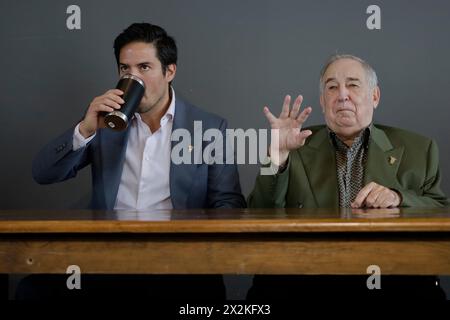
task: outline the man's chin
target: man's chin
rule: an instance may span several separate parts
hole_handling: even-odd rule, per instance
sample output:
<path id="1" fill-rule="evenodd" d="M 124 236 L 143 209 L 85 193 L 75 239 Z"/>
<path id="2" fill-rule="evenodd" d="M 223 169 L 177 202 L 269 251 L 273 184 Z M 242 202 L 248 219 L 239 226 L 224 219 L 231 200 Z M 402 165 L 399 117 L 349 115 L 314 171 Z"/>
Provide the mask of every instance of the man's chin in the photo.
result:
<path id="1" fill-rule="evenodd" d="M 354 118 L 346 117 L 344 117 L 338 120 L 337 123 L 338 127 L 339 127 L 345 130 L 346 129 L 351 130 L 358 126 Z"/>
<path id="2" fill-rule="evenodd" d="M 352 136 L 361 132 L 362 128 L 358 125 L 353 122 L 352 123 L 339 122 L 337 125 L 335 132 L 336 134 L 344 136 Z"/>

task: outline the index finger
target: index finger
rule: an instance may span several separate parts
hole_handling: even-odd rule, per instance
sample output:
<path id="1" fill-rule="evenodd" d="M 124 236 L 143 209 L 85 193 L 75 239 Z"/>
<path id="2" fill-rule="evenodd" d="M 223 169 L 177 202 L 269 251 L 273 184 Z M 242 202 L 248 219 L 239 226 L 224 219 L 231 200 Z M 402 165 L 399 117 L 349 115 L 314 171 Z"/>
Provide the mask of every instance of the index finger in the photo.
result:
<path id="1" fill-rule="evenodd" d="M 312 111 L 312 109 L 311 107 L 307 107 L 298 115 L 297 119 L 296 119 L 299 126 L 302 126 L 303 124 L 308 118 Z"/>
<path id="2" fill-rule="evenodd" d="M 112 89 L 110 90 L 109 90 L 105 93 L 112 93 L 116 95 L 122 96 L 125 93 L 122 90 L 118 89 Z"/>
<path id="3" fill-rule="evenodd" d="M 370 183 L 363 187 L 359 192 L 357 196 L 353 202 L 351 206 L 353 207 L 351 208 L 359 208 L 364 202 L 367 197 L 373 189 L 375 185 L 373 182 L 370 182 Z"/>
<path id="4" fill-rule="evenodd" d="M 123 91 L 122 91 L 118 89 L 114 89 L 107 92 L 107 94 L 105 94 L 105 96 L 118 103 L 122 104 L 125 102 L 122 97 Z"/>

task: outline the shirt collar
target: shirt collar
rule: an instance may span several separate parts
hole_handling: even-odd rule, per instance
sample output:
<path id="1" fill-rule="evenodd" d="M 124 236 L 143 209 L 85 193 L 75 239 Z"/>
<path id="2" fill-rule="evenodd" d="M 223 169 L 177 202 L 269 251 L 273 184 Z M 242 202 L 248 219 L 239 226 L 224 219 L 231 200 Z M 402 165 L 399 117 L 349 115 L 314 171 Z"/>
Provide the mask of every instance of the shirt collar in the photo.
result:
<path id="1" fill-rule="evenodd" d="M 356 137 L 354 142 L 351 147 L 356 147 L 359 145 L 363 145 L 365 149 L 366 148 L 368 147 L 371 134 L 373 125 L 373 123 L 372 122 L 369 126 L 362 130 L 358 136 Z M 336 135 L 337 134 L 333 131 L 328 127 L 327 126 L 328 135 L 329 133 L 329 138 L 333 146 L 338 150 L 342 149 L 344 145 L 347 149 L 352 148 L 345 145 L 345 143 Z M 359 141 L 362 139 L 362 140 L 361 144 Z"/>
<path id="2" fill-rule="evenodd" d="M 167 111 L 166 112 L 165 116 L 170 116 L 170 119 L 174 119 L 173 118 L 175 114 L 175 93 L 173 87 L 170 87 L 171 93 L 171 102 Z"/>

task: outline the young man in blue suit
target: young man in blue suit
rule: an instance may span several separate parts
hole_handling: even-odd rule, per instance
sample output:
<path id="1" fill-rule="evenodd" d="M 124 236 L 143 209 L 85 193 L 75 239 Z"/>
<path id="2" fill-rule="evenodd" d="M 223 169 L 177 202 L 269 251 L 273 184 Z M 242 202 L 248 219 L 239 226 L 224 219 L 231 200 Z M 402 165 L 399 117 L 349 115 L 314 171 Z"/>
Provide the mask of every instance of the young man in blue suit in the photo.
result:
<path id="1" fill-rule="evenodd" d="M 138 108 L 125 131 L 117 132 L 104 127 L 104 114 L 121 108 L 123 91 L 112 89 L 93 99 L 82 120 L 42 149 L 33 162 L 33 177 L 38 183 L 45 184 L 59 182 L 75 177 L 79 170 L 91 164 L 93 192 L 91 202 L 91 209 L 124 210 L 182 209 L 199 208 L 241 208 L 247 206 L 241 192 L 236 164 L 223 164 L 189 163 L 175 164 L 171 159 L 171 152 L 176 142 L 170 140 L 172 132 L 177 129 L 185 129 L 194 137 L 194 121 L 201 121 L 203 131 L 212 128 L 221 130 L 225 138 L 226 121 L 218 116 L 206 112 L 182 100 L 171 86 L 177 67 L 177 48 L 174 40 L 161 27 L 145 23 L 133 23 L 115 39 L 114 50 L 120 75 L 130 74 L 140 78 L 145 84 L 146 90 Z M 220 276 L 196 276 L 190 277 L 174 276 L 132 277 L 121 276 L 110 278 L 114 282 L 125 286 L 126 296 L 131 297 L 135 295 L 156 298 L 224 298 L 224 286 Z M 18 297 L 49 297 L 71 295 L 63 288 L 66 278 L 50 277 L 45 279 L 33 277 L 21 285 Z M 110 291 L 107 286 L 99 285 L 99 277 L 92 276 L 89 281 L 87 295 L 117 295 L 119 290 Z M 194 154 L 202 153 L 207 143 L 188 148 L 194 158 Z M 60 289 L 41 291 L 43 286 Z M 48 282 L 53 282 L 54 286 L 48 286 Z"/>
<path id="2" fill-rule="evenodd" d="M 245 207 L 245 201 L 241 193 L 237 168 L 235 164 L 174 164 L 171 160 L 171 151 L 175 143 L 171 141 L 171 132 L 182 127 L 194 135 L 194 121 L 201 121 L 203 130 L 215 128 L 225 132 L 227 122 L 220 117 L 204 111 L 186 102 L 176 95 L 171 83 L 176 74 L 177 48 L 174 40 L 161 27 L 145 23 L 134 23 L 118 36 L 113 44 L 120 76 L 129 73 L 142 79 L 147 88 L 136 113 L 127 129 L 119 133 L 105 128 L 103 113 L 120 109 L 123 103 L 122 92 L 117 89 L 112 89 L 93 99 L 82 121 L 74 126 L 42 149 L 33 162 L 33 177 L 38 183 L 45 184 L 63 181 L 76 176 L 79 170 L 90 164 L 92 168 L 93 191 L 91 205 L 93 209 L 141 210 L 156 209 L 219 208 L 236 208 Z M 204 146 L 194 146 L 192 154 L 197 153 L 196 149 Z"/>

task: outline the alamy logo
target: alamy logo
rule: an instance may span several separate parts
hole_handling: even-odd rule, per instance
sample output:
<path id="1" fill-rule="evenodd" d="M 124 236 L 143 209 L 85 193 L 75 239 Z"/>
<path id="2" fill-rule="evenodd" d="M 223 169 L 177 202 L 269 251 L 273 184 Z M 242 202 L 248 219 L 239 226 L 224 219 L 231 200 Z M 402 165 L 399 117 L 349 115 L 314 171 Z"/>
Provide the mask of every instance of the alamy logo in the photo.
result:
<path id="1" fill-rule="evenodd" d="M 380 30 L 381 28 L 381 10 L 379 6 L 377 5 L 371 5 L 367 8 L 366 13 L 368 14 L 372 14 L 367 18 L 366 23 L 366 25 L 369 30 L 375 30 L 373 29 Z"/>
<path id="2" fill-rule="evenodd" d="M 369 290 L 380 289 L 381 289 L 381 270 L 379 266 L 377 265 L 370 265 L 369 267 L 368 265 L 366 272 L 367 274 L 371 274 L 368 278 L 366 282 L 367 287 Z"/>
<path id="3" fill-rule="evenodd" d="M 257 130 L 252 128 L 246 130 L 240 129 L 227 129 L 223 131 L 216 128 L 203 129 L 202 121 L 194 121 L 193 134 L 186 129 L 180 128 L 173 131 L 171 137 L 171 141 L 176 143 L 172 149 L 171 154 L 171 160 L 174 165 L 185 164 L 200 164 L 204 163 L 209 165 L 214 164 L 260 164 L 265 165 L 269 164 L 268 149 L 269 131 L 271 136 L 272 146 L 275 151 L 278 147 L 279 133 L 279 129 L 261 129 Z M 262 175 L 272 175 L 276 173 L 277 169 L 263 167 L 260 171 Z"/>
<path id="4" fill-rule="evenodd" d="M 81 288 L 81 270 L 79 266 L 77 265 L 69 265 L 66 271 L 66 274 L 71 274 L 66 281 L 66 285 L 69 290 L 71 290 L 75 289 L 80 290 Z"/>
<path id="5" fill-rule="evenodd" d="M 80 30 L 81 28 L 81 10 L 79 6 L 77 5 L 71 5 L 67 7 L 66 12 L 66 13 L 71 15 L 67 17 L 66 22 L 67 29 L 72 30 Z"/>

